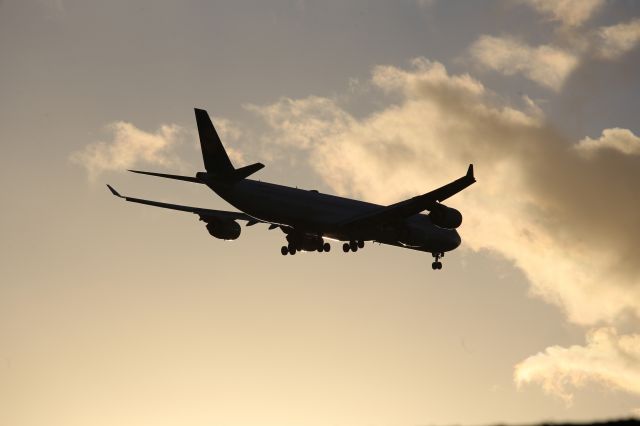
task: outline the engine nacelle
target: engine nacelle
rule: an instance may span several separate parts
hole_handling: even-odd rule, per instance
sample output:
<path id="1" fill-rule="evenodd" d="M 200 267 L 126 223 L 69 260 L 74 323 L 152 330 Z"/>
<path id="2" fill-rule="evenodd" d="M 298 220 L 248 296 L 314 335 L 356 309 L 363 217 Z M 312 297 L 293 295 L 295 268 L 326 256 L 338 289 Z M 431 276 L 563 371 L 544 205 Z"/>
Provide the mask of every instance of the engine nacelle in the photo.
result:
<path id="1" fill-rule="evenodd" d="M 442 228 L 453 229 L 457 228 L 461 225 L 462 221 L 462 214 L 458 210 L 446 206 L 441 204 L 437 204 L 431 211 L 428 216 L 434 224 Z"/>
<path id="2" fill-rule="evenodd" d="M 215 220 L 207 223 L 206 227 L 209 233 L 214 237 L 219 239 L 228 240 L 235 240 L 240 236 L 241 232 L 241 227 L 236 221 L 230 220 Z"/>

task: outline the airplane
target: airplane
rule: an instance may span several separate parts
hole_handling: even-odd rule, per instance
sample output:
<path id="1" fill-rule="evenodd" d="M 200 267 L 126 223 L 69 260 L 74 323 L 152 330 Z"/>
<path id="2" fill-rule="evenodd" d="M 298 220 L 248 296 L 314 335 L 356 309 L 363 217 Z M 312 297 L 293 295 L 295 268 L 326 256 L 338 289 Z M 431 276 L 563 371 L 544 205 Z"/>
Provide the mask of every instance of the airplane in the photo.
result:
<path id="1" fill-rule="evenodd" d="M 305 251 L 330 252 L 331 246 L 327 240 L 344 241 L 342 248 L 345 253 L 356 252 L 364 247 L 366 241 L 374 242 L 431 253 L 434 259 L 431 269 L 438 270 L 442 268 L 441 258 L 447 252 L 456 249 L 462 242 L 456 229 L 462 224 L 462 214 L 457 210 L 440 203 L 476 182 L 472 163 L 464 176 L 427 193 L 387 206 L 321 193 L 316 190 L 306 190 L 248 179 L 250 175 L 265 167 L 261 162 L 238 168 L 233 166 L 206 110 L 194 108 L 205 171 L 196 173 L 194 177 L 136 170 L 128 170 L 134 173 L 203 184 L 240 211 L 223 211 L 166 203 L 120 195 L 111 185 L 107 185 L 112 194 L 129 202 L 136 203 L 197 214 L 211 235 L 217 239 L 234 240 L 241 235 L 241 227 L 238 221 L 246 222 L 246 227 L 260 223 L 268 224 L 270 230 L 278 228 L 285 233 L 287 244 L 282 246 L 280 251 L 282 255 L 294 255 L 298 252 Z"/>

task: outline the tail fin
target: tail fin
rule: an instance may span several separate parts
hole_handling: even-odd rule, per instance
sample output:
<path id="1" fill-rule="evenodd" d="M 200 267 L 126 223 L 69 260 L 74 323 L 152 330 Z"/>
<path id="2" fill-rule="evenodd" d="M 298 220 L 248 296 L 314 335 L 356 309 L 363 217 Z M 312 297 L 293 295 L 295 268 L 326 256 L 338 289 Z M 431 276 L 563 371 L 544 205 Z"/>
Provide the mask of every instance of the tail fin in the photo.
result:
<path id="1" fill-rule="evenodd" d="M 227 174 L 233 172 L 234 168 L 208 115 L 207 111 L 195 108 L 195 112 L 204 165 L 208 173 L 217 174 Z"/>
<path id="2" fill-rule="evenodd" d="M 200 141 L 204 164 L 207 174 L 226 181 L 233 182 L 241 180 L 254 173 L 264 167 L 262 163 L 257 163 L 237 169 L 234 168 L 226 152 L 206 110 L 195 108 L 195 112 Z"/>

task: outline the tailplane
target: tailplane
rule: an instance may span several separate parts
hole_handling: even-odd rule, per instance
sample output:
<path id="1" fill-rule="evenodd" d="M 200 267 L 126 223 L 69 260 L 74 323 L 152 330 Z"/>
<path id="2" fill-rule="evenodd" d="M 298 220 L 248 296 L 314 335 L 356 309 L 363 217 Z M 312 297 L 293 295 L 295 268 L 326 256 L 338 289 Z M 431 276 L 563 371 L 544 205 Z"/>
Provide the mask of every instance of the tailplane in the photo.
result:
<path id="1" fill-rule="evenodd" d="M 135 173 L 184 181 L 205 184 L 217 183 L 231 184 L 246 178 L 264 167 L 263 163 L 256 163 L 236 169 L 232 164 L 225 149 L 224 148 L 209 116 L 207 111 L 195 108 L 195 112 L 204 165 L 206 172 L 198 172 L 195 177 L 169 174 L 136 170 L 129 170 Z"/>
<path id="2" fill-rule="evenodd" d="M 206 110 L 195 108 L 195 112 L 204 165 L 208 176 L 218 180 L 222 180 L 230 182 L 235 182 L 243 179 L 256 172 L 265 166 L 261 163 L 257 163 L 237 169 L 233 166 Z"/>

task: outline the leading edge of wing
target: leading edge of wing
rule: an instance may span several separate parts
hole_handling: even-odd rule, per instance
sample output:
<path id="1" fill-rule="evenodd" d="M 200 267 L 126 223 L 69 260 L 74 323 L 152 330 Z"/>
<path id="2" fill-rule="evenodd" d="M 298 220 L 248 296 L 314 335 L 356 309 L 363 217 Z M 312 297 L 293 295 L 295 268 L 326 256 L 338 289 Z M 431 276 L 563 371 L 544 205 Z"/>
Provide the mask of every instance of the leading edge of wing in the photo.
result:
<path id="1" fill-rule="evenodd" d="M 473 164 L 469 164 L 466 175 L 447 184 L 427 193 L 405 200 L 353 218 L 348 219 L 339 224 L 340 227 L 352 227 L 367 226 L 386 223 L 406 218 L 414 215 L 426 210 L 433 208 L 436 203 L 444 200 L 467 188 L 469 186 L 476 182 L 474 175 Z"/>
<path id="2" fill-rule="evenodd" d="M 262 221 L 254 218 L 244 213 L 201 208 L 167 203 L 125 196 L 118 193 L 112 186 L 107 184 L 107 186 L 113 195 L 127 201 L 142 204 L 163 208 L 193 213 L 201 216 L 202 217 L 210 217 L 214 216 L 219 218 L 248 221 L 251 225 Z"/>

